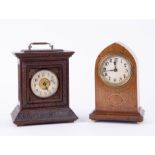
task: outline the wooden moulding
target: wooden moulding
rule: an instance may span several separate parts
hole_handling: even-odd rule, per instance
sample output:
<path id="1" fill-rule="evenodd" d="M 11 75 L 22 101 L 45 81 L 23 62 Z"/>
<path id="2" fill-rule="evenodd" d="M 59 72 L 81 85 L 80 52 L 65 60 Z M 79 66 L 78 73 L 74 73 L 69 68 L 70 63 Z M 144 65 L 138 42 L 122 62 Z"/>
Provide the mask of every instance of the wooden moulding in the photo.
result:
<path id="1" fill-rule="evenodd" d="M 75 114 L 69 107 L 59 108 L 39 108 L 25 109 L 21 109 L 19 105 L 17 105 L 11 115 L 12 117 L 13 122 L 18 126 L 31 125 L 41 124 L 58 123 L 64 123 L 75 122 L 73 121 L 77 120 L 77 116 Z"/>
<path id="2" fill-rule="evenodd" d="M 139 110 L 136 112 L 116 112 L 110 111 L 112 112 L 104 111 L 93 111 L 90 115 L 90 119 L 97 121 L 111 121 L 126 122 L 142 122 L 143 120 L 143 116 L 144 112 L 140 107 Z"/>

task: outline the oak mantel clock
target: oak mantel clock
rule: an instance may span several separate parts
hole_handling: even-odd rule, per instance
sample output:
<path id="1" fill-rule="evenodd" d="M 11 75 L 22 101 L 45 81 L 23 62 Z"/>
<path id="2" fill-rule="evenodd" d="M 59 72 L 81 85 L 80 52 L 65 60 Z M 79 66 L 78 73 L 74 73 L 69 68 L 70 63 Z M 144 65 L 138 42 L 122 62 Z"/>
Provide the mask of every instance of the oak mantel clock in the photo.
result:
<path id="1" fill-rule="evenodd" d="M 69 57 L 73 55 L 74 52 L 70 51 L 66 51 L 59 49 L 55 49 L 48 43 L 31 43 L 28 50 L 23 50 L 18 53 L 14 53 L 19 60 L 18 70 L 19 74 L 19 97 L 20 105 L 17 105 L 11 115 L 14 123 L 19 126 L 26 125 L 52 123 L 71 122 L 76 121 L 77 117 L 74 113 L 69 107 Z M 45 44 L 49 44 L 51 49 L 49 50 L 31 50 L 32 45 L 43 45 Z"/>
<path id="2" fill-rule="evenodd" d="M 114 43 L 102 51 L 97 58 L 95 68 L 95 102 L 95 109 L 90 115 L 90 119 L 97 121 L 112 121 L 135 122 L 141 122 L 143 119 L 143 111 L 142 109 L 138 107 L 137 100 L 137 68 L 136 63 L 134 58 L 131 54 L 126 48 L 121 45 L 117 43 Z"/>

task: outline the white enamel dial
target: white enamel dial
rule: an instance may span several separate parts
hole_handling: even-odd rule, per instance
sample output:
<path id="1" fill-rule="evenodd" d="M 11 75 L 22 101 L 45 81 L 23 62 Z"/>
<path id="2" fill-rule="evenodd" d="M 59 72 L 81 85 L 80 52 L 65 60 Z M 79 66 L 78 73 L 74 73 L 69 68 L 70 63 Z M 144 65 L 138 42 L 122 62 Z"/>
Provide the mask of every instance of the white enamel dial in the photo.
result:
<path id="1" fill-rule="evenodd" d="M 106 84 L 114 86 L 120 86 L 124 84 L 130 79 L 131 75 L 131 65 L 129 61 L 124 57 L 119 55 L 112 55 L 108 57 L 105 57 L 107 58 L 101 60 L 99 64 L 99 75 L 100 77 Z"/>
<path id="2" fill-rule="evenodd" d="M 37 96 L 41 98 L 46 98 L 51 96 L 55 94 L 58 88 L 58 82 L 59 84 L 57 76 L 52 72 L 48 70 L 41 70 L 37 72 L 33 75 L 33 76 L 31 80 L 31 88 L 33 93 Z"/>

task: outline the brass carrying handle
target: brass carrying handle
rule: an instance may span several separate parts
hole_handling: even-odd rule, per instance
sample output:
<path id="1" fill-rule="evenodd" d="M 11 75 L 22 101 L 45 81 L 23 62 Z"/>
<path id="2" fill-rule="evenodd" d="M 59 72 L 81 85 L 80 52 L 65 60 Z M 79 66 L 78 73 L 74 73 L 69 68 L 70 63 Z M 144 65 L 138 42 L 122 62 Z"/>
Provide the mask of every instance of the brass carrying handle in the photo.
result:
<path id="1" fill-rule="evenodd" d="M 51 43 L 43 42 L 32 42 L 34 43 L 30 43 L 28 47 L 29 51 L 30 49 L 31 51 L 32 45 L 50 45 L 48 46 L 52 49 L 50 50 L 53 50 L 53 45 L 49 44 Z"/>

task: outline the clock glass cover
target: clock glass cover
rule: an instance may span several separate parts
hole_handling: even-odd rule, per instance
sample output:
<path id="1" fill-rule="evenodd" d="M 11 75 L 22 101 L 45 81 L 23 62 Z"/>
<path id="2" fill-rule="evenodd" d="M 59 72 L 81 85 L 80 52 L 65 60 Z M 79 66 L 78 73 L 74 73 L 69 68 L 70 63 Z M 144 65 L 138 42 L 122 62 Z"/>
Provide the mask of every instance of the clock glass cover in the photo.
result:
<path id="1" fill-rule="evenodd" d="M 103 82 L 104 82 L 108 85 L 116 86 L 120 86 L 126 83 L 127 83 L 131 76 L 131 65 L 129 61 L 124 57 L 119 55 L 111 55 L 107 57 L 102 59 L 99 64 L 99 75 Z"/>
<path id="2" fill-rule="evenodd" d="M 41 98 L 46 98 L 51 96 L 55 94 L 58 88 L 58 79 L 56 75 L 52 72 L 48 70 L 41 70 L 37 72 L 33 75 L 33 76 L 31 80 L 31 88 L 33 93 L 37 96 Z"/>

